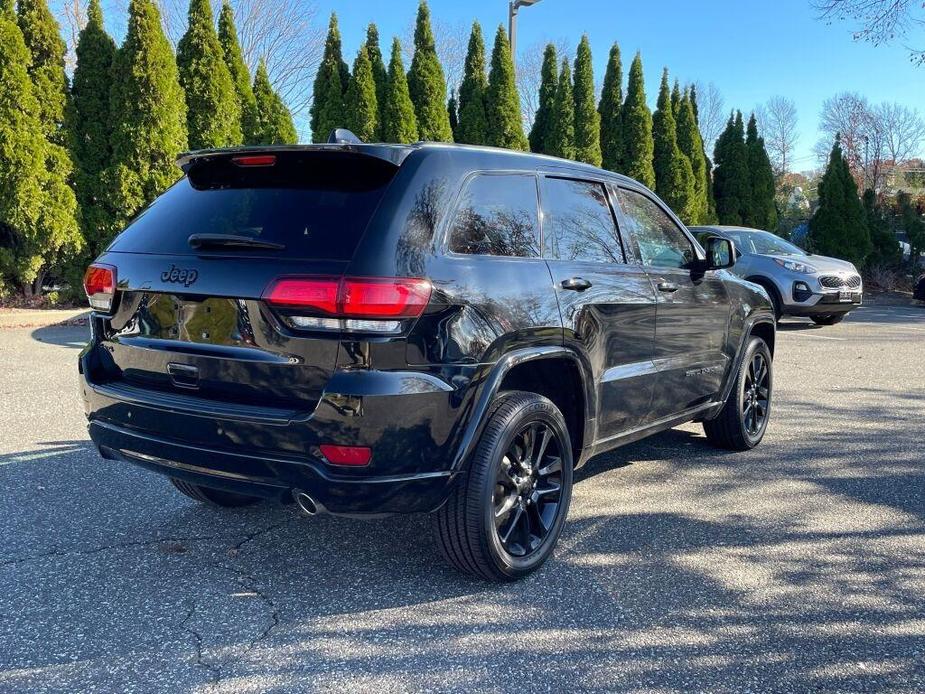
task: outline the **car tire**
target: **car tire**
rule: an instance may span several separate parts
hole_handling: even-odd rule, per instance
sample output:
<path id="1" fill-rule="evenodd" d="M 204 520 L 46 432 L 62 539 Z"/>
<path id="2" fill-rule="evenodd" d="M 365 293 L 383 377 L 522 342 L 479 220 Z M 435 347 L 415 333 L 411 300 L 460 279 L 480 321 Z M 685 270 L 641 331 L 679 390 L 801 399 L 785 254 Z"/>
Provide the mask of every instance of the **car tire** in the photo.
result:
<path id="1" fill-rule="evenodd" d="M 811 318 L 814 323 L 821 326 L 830 326 L 841 322 L 847 314 L 843 313 L 834 314 L 819 316 L 812 316 Z"/>
<path id="2" fill-rule="evenodd" d="M 231 508 L 247 506 L 259 502 L 259 498 L 211 488 L 198 485 L 175 478 L 170 478 L 171 482 L 176 489 L 186 496 L 199 502 L 216 507 Z"/>
<path id="3" fill-rule="evenodd" d="M 731 391 L 718 417 L 703 422 L 704 431 L 709 442 L 713 445 L 721 448 L 740 451 L 748 450 L 758 445 L 763 437 L 770 417 L 773 392 L 773 365 L 771 353 L 767 345 L 761 338 L 751 337 L 748 343 Z M 763 364 L 766 371 L 761 371 L 758 364 Z"/>
<path id="4" fill-rule="evenodd" d="M 489 581 L 514 581 L 539 568 L 553 552 L 567 515 L 573 480 L 573 457 L 569 435 L 563 415 L 549 399 L 534 393 L 519 391 L 501 393 L 491 409 L 486 424 L 469 463 L 467 473 L 458 481 L 446 503 L 432 516 L 437 545 L 444 559 L 457 570 Z"/>

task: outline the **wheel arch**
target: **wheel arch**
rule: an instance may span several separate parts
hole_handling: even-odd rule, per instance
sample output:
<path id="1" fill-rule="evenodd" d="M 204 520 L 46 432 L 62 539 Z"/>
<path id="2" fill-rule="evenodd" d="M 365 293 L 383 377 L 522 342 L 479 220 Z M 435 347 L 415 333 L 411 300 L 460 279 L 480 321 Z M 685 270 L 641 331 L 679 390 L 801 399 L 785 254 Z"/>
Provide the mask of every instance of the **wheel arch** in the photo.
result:
<path id="1" fill-rule="evenodd" d="M 783 312 L 783 297 L 779 289 L 773 279 L 765 275 L 753 275 L 746 278 L 746 281 L 757 284 L 765 289 L 771 295 L 772 301 L 776 301 L 777 307 L 778 305 Z"/>
<path id="2" fill-rule="evenodd" d="M 594 432 L 588 430 L 596 419 L 596 398 L 588 368 L 574 351 L 563 346 L 547 346 L 515 350 L 503 356 L 487 373 L 453 463 L 453 470 L 461 470 L 475 446 L 486 422 L 491 403 L 501 390 L 524 390 L 537 393 L 550 399 L 562 412 L 568 426 L 576 466 L 582 459 L 582 453 L 590 448 L 590 443 L 594 438 Z"/>

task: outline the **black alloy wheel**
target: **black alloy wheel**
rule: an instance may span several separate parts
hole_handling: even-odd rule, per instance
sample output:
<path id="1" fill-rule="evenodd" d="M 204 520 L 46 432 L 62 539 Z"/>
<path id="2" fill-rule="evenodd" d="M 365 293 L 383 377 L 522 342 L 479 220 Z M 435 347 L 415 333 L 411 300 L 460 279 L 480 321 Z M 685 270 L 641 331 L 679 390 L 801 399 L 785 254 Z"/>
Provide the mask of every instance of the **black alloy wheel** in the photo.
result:
<path id="1" fill-rule="evenodd" d="M 743 384 L 742 411 L 742 423 L 747 433 L 751 436 L 757 436 L 766 424 L 770 405 L 770 370 L 768 361 L 762 352 L 756 351 L 752 355 L 745 373 Z"/>
<path id="2" fill-rule="evenodd" d="M 493 501 L 496 533 L 503 549 L 514 557 L 524 557 L 537 550 L 546 538 L 554 524 L 560 509 L 562 493 L 562 468 L 561 443 L 556 432 L 546 422 L 531 422 L 522 428 L 514 437 L 503 456 L 498 467 Z"/>

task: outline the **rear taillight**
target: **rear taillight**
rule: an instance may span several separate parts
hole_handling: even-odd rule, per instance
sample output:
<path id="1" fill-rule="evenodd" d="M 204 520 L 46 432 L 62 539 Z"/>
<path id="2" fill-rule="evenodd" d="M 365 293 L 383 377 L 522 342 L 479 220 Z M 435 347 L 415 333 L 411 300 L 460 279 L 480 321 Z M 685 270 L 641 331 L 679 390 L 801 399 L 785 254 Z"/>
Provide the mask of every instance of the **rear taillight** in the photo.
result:
<path id="1" fill-rule="evenodd" d="M 86 295 L 92 308 L 106 312 L 111 311 L 116 285 L 116 268 L 108 265 L 94 263 L 89 266 L 85 273 L 83 283 Z"/>
<path id="2" fill-rule="evenodd" d="M 365 330 L 380 332 L 392 332 L 400 327 L 399 321 L 420 316 L 430 300 L 431 284 L 427 280 L 403 278 L 355 278 L 295 277 L 276 280 L 264 293 L 263 299 L 272 306 L 286 310 L 286 314 L 296 327 L 330 329 Z"/>

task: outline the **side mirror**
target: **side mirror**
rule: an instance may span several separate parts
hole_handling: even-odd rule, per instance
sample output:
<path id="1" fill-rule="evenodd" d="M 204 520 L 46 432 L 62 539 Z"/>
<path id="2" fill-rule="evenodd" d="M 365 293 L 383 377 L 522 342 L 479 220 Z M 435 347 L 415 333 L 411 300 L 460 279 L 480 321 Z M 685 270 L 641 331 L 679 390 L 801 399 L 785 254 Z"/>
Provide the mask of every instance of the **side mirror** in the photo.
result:
<path id="1" fill-rule="evenodd" d="M 729 239 L 717 236 L 712 236 L 706 239 L 705 247 L 706 253 L 706 269 L 712 270 L 729 268 L 734 265 L 738 256 L 734 243 Z"/>

